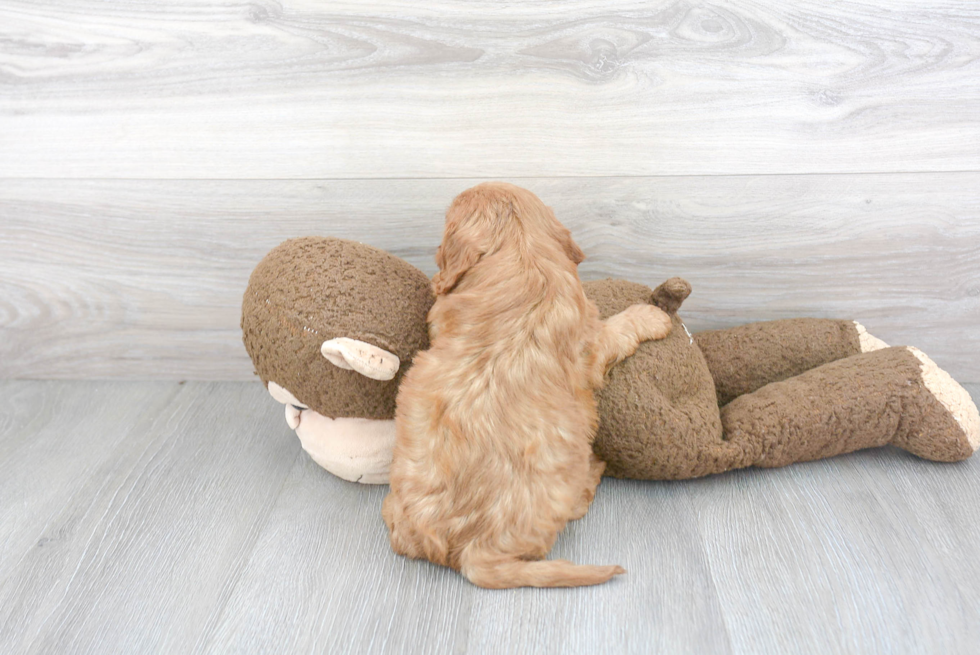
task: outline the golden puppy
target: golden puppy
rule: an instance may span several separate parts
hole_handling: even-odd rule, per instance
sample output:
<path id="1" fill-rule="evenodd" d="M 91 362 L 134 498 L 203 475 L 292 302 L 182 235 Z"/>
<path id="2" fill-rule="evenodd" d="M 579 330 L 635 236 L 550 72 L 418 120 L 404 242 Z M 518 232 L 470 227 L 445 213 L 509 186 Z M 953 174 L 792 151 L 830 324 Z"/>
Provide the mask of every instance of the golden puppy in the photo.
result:
<path id="1" fill-rule="evenodd" d="M 443 240 L 435 258 L 440 270 L 432 281 L 437 298 L 428 316 L 431 349 L 418 354 L 401 384 L 397 399 L 395 450 L 383 512 L 394 551 L 415 558 L 423 558 L 461 571 L 473 584 L 493 588 L 524 586 L 577 586 L 601 583 L 624 571 L 620 566 L 584 566 L 565 561 L 542 561 L 567 522 L 585 515 L 605 466 L 591 453 L 598 417 L 592 390 L 600 386 L 609 366 L 634 352 L 640 341 L 665 337 L 670 331 L 670 317 L 653 305 L 635 305 L 604 322 L 584 293 L 576 269 L 585 256 L 555 215 L 532 192 L 504 183 L 486 183 L 460 194 L 449 207 Z"/>

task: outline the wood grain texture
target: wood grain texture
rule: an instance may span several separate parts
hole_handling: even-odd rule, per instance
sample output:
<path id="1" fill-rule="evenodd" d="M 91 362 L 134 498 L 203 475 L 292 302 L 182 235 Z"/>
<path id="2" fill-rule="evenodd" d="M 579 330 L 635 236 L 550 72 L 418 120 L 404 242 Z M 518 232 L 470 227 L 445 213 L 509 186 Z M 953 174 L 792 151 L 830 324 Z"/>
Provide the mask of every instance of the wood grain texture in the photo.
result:
<path id="1" fill-rule="evenodd" d="M 606 478 L 603 482 L 592 507 L 584 519 L 566 527 L 550 556 L 582 563 L 621 564 L 628 572 L 611 584 L 572 590 L 518 589 L 502 595 L 475 589 L 470 613 L 469 638 L 471 652 L 576 653 L 734 653 L 726 624 L 725 608 L 721 606 L 688 484 L 644 483 Z"/>
<path id="2" fill-rule="evenodd" d="M 980 170 L 980 7 L 969 0 L 930 3 L 797 0 L 783 3 L 579 0 L 571 3 L 424 2 L 208 1 L 151 2 L 79 0 L 63 3 L 9 0 L 0 7 L 0 177 L 87 178 L 334 178 L 479 177 L 877 172 Z"/>
<path id="3" fill-rule="evenodd" d="M 461 612 L 471 591 L 467 583 L 450 570 L 392 556 L 379 507 L 388 487 L 354 485 L 332 476 L 302 455 L 287 481 L 265 529 L 207 645 L 207 653 L 262 652 L 398 653 L 417 649 L 428 652 L 456 652 Z"/>
<path id="4" fill-rule="evenodd" d="M 145 416 L 157 413 L 171 401 L 177 390 L 173 383 L 146 384 L 138 388 L 116 384 L 95 382 L 68 387 L 37 384 L 4 383 L 0 395 L 3 434 L 31 435 L 30 439 L 5 439 L 0 442 L 0 497 L 4 501 L 0 507 L 0 539 L 4 556 L 27 552 L 34 546 L 46 547 L 49 542 L 57 540 L 57 534 L 44 538 L 38 525 L 45 526 L 55 519 L 61 510 L 64 498 L 75 494 L 94 477 L 99 477 L 116 464 L 114 457 L 130 430 L 143 431 L 148 428 Z M 100 396 L 105 399 L 92 406 L 92 399 Z M 2 560 L 5 569 L 11 562 Z"/>
<path id="5" fill-rule="evenodd" d="M 684 483 L 604 480 L 590 513 L 562 533 L 551 556 L 587 562 L 624 564 L 629 573 L 604 586 L 573 590 L 481 590 L 447 569 L 393 555 L 379 510 L 386 488 L 354 485 L 330 476 L 307 458 L 282 420 L 280 408 L 257 383 L 215 383 L 6 381 L 0 385 L 0 644 L 3 653 L 363 653 L 729 653 L 746 655 L 796 653 L 973 654 L 980 631 L 980 458 L 954 464 L 929 463 L 890 447 L 777 469 L 750 469 Z M 980 385 L 970 385 L 973 398 L 980 402 Z"/>
<path id="6" fill-rule="evenodd" d="M 82 181 L 1 180 L 0 193 L 0 378 L 81 378 L 251 379 L 251 366 L 240 340 L 240 300 L 252 269 L 267 251 L 288 237 L 322 233 L 362 241 L 393 252 L 432 275 L 445 209 L 452 197 L 478 180 L 302 181 Z M 800 316 L 853 318 L 888 343 L 917 345 L 962 382 L 980 378 L 980 173 L 883 175 L 516 179 L 551 204 L 589 256 L 580 269 L 583 278 L 619 277 L 655 285 L 674 274 L 688 278 L 695 287 L 682 312 L 693 331 L 755 321 Z"/>
<path id="7" fill-rule="evenodd" d="M 979 595 L 973 582 L 980 573 L 976 545 L 962 543 L 969 533 L 962 516 L 934 519 L 931 515 L 950 505 L 970 516 L 975 499 L 958 491 L 965 476 L 975 480 L 977 461 L 954 467 L 936 466 L 889 448 L 770 471 L 753 470 L 706 480 L 693 493 L 701 534 L 713 536 L 705 548 L 735 652 L 769 653 L 802 652 L 837 654 L 860 652 L 967 652 L 980 638 L 975 612 Z"/>
<path id="8" fill-rule="evenodd" d="M 261 385 L 78 383 L 72 384 L 4 383 L 4 415 L 28 410 L 38 418 L 22 426 L 16 419 L 0 433 L 0 444 L 15 455 L 3 461 L 3 542 L 0 572 L 0 650 L 6 653 L 85 653 L 190 652 L 217 619 L 298 451 L 279 427 L 282 419 L 255 401 L 266 394 Z"/>

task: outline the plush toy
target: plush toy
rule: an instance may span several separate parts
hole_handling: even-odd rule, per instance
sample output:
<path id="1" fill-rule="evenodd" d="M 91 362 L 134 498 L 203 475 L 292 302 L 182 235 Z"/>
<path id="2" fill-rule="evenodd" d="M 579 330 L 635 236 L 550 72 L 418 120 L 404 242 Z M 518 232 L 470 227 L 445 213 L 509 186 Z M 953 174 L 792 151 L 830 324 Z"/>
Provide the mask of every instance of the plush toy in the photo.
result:
<path id="1" fill-rule="evenodd" d="M 927 460 L 956 461 L 969 457 L 980 444 L 980 416 L 968 393 L 918 349 L 888 346 L 851 321 L 806 319 L 772 321 L 690 335 L 676 311 L 692 289 L 686 281 L 676 277 L 655 288 L 616 279 L 585 283 L 586 292 L 605 318 L 639 301 L 655 303 L 671 315 L 674 327 L 667 339 L 642 343 L 636 354 L 614 367 L 598 395 L 600 422 L 594 449 L 607 464 L 606 475 L 642 479 L 687 479 L 749 466 L 774 467 L 891 443 Z M 286 241 L 268 254 L 253 271 L 243 300 L 242 335 L 256 372 L 275 399 L 285 405 L 286 420 L 313 459 L 336 476 L 363 483 L 386 483 L 394 440 L 394 407 L 398 384 L 416 352 L 428 348 L 425 317 L 433 301 L 428 278 L 404 260 L 369 246 L 339 239 L 309 237 Z"/>
<path id="2" fill-rule="evenodd" d="M 338 477 L 364 483 L 386 483 L 394 444 L 394 417 L 397 388 L 415 353 L 428 347 L 426 316 L 434 300 L 427 276 L 407 262 L 378 249 L 341 239 L 308 237 L 289 240 L 269 252 L 252 273 L 243 301 L 242 325 L 244 342 L 257 373 L 275 399 L 284 404 L 287 424 L 297 432 L 303 447 L 317 463 Z"/>

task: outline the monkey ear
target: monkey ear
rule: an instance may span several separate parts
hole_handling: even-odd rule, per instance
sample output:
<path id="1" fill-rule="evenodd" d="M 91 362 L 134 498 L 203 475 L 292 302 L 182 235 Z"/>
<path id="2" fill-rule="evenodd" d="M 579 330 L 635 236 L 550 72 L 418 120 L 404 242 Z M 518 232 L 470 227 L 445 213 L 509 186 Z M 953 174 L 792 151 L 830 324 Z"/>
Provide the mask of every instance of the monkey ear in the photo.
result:
<path id="1" fill-rule="evenodd" d="M 371 344 L 361 341 L 344 337 L 338 337 L 324 342 L 321 346 L 321 354 L 329 361 L 340 368 L 348 370 L 353 370 L 371 379 L 382 381 L 391 380 L 399 370 L 400 360 L 396 355 Z"/>
<path id="2" fill-rule="evenodd" d="M 484 253 L 467 239 L 461 237 L 455 229 L 446 234 L 436 253 L 436 262 L 440 269 L 432 279 L 433 292 L 437 295 L 441 295 L 450 291 L 467 271 L 480 260 Z"/>

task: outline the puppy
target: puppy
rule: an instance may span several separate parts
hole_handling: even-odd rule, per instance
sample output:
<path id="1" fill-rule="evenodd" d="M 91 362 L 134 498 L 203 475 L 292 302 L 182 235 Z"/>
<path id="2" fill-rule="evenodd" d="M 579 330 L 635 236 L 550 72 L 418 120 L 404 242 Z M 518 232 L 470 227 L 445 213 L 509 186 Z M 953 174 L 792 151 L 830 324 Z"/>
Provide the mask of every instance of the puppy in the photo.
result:
<path id="1" fill-rule="evenodd" d="M 395 446 L 390 481 L 382 512 L 394 552 L 460 570 L 472 583 L 487 588 L 577 586 L 602 583 L 625 571 L 620 566 L 584 566 L 561 560 L 543 561 L 565 524 L 586 514 L 605 466 L 591 451 L 598 418 L 593 390 L 599 387 L 609 366 L 633 353 L 642 340 L 663 338 L 670 332 L 670 317 L 653 305 L 635 305 L 603 322 L 584 293 L 576 269 L 585 256 L 549 208 L 528 190 L 501 183 L 486 183 L 459 194 L 448 210 L 444 237 L 435 257 L 440 270 L 432 280 L 436 301 L 429 313 L 430 349 L 418 354 L 401 384 L 397 397 Z"/>

